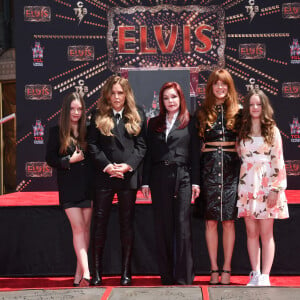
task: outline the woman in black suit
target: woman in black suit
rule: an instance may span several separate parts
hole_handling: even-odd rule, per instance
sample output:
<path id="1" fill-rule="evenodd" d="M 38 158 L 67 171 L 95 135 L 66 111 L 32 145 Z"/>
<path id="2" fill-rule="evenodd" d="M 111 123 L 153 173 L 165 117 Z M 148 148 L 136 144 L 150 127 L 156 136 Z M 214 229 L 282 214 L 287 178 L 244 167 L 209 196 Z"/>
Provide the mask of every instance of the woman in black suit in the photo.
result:
<path id="1" fill-rule="evenodd" d="M 78 93 L 71 93 L 66 96 L 63 101 L 59 126 L 55 126 L 50 129 L 46 152 L 46 161 L 52 167 L 57 169 L 57 179 L 59 194 L 59 200 L 66 213 L 72 228 L 74 249 L 77 257 L 77 266 L 74 281 L 74 286 L 88 286 L 90 278 L 87 253 L 89 244 L 90 234 L 90 227 L 92 211 L 91 179 L 92 179 L 91 165 L 86 157 L 86 150 L 87 146 L 86 139 L 86 128 L 85 105 L 84 101 Z"/>
<path id="2" fill-rule="evenodd" d="M 103 88 L 96 112 L 92 118 L 91 123 L 91 127 L 88 136 L 88 147 L 96 168 L 96 190 L 94 210 L 94 222 L 92 234 L 93 277 L 92 282 L 93 285 L 101 285 L 102 261 L 103 251 L 106 238 L 106 231 L 113 198 L 115 193 L 117 193 L 119 205 L 120 225 L 120 230 L 122 249 L 122 264 L 121 285 L 131 285 L 131 258 L 134 234 L 133 229 L 134 214 L 136 197 L 137 190 L 140 185 L 140 179 L 139 168 L 146 152 L 146 143 L 145 139 L 146 123 L 144 113 L 136 107 L 132 90 L 127 79 L 117 76 L 111 76 L 107 81 Z"/>
<path id="3" fill-rule="evenodd" d="M 142 192 L 147 199 L 151 188 L 152 201 L 154 210 L 154 218 L 159 258 L 159 264 L 162 283 L 167 285 L 174 284 L 192 284 L 194 276 L 193 268 L 190 211 L 192 197 L 197 198 L 200 192 L 199 183 L 200 176 L 199 172 L 200 142 L 194 120 L 191 121 L 182 90 L 179 84 L 175 82 L 167 82 L 161 87 L 159 98 L 160 112 L 157 117 L 150 119 L 148 126 L 147 139 L 147 153 L 144 165 Z"/>

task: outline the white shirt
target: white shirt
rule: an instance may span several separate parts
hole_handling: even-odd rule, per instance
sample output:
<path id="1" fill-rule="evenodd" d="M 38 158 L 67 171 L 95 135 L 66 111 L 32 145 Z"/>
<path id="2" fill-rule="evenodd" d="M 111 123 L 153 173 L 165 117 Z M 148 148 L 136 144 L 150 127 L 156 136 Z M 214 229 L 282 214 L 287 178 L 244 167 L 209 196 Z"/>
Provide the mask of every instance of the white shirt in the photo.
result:
<path id="1" fill-rule="evenodd" d="M 172 119 L 170 123 L 168 120 L 167 114 L 166 117 L 166 141 L 168 136 L 168 135 L 170 132 L 176 120 L 179 113 L 180 112 L 178 112 L 174 114 Z"/>

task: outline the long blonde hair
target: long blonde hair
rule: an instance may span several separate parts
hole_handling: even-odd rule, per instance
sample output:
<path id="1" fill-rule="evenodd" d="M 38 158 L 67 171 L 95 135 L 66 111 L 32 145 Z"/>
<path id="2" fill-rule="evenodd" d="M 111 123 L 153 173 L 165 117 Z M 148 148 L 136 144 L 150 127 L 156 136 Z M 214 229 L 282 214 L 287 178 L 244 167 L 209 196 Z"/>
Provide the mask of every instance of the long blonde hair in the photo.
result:
<path id="1" fill-rule="evenodd" d="M 224 69 L 218 69 L 210 74 L 206 87 L 206 94 L 204 102 L 198 114 L 198 119 L 200 124 L 199 129 L 199 135 L 203 138 L 206 126 L 211 127 L 217 118 L 217 113 L 215 108 L 216 102 L 216 98 L 213 92 L 213 85 L 219 80 L 228 85 L 228 91 L 227 96 L 224 103 L 226 112 L 226 121 L 227 119 L 226 128 L 232 130 L 233 130 L 235 125 L 235 117 L 239 109 L 237 92 L 236 91 L 233 79 L 228 71 Z"/>
<path id="2" fill-rule="evenodd" d="M 74 93 L 67 94 L 64 99 L 62 105 L 62 109 L 59 122 L 59 131 L 60 147 L 59 152 L 64 155 L 67 151 L 67 149 L 72 143 L 77 144 L 85 151 L 87 145 L 86 140 L 86 122 L 85 107 L 85 103 L 83 99 L 79 93 L 73 92 Z M 75 139 L 72 134 L 72 130 L 71 126 L 70 117 L 71 103 L 75 100 L 81 101 L 82 109 L 82 115 L 78 122 L 78 138 Z"/>
<path id="3" fill-rule="evenodd" d="M 110 101 L 113 85 L 120 84 L 125 94 L 125 102 L 124 107 L 123 116 L 126 120 L 125 127 L 128 133 L 136 136 L 140 133 L 141 129 L 141 118 L 137 110 L 133 92 L 129 84 L 128 80 L 116 75 L 112 75 L 114 76 L 109 77 L 107 81 L 103 87 L 101 92 L 101 96 L 98 102 L 97 107 L 98 112 L 95 119 L 96 127 L 100 130 L 103 135 L 108 136 L 113 136 L 112 130 L 114 127 L 114 123 L 112 117 L 112 109 Z"/>

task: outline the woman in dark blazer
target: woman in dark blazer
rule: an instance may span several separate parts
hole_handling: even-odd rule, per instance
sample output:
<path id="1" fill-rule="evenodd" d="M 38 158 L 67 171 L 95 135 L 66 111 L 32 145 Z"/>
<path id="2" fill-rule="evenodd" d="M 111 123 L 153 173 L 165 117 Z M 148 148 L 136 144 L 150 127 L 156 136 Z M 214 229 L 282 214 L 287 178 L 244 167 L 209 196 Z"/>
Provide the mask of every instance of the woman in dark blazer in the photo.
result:
<path id="1" fill-rule="evenodd" d="M 151 190 L 154 213 L 155 230 L 157 239 L 158 259 L 162 283 L 167 285 L 174 284 L 192 284 L 194 278 L 192 252 L 190 208 L 192 197 L 196 198 L 199 194 L 199 172 L 200 142 L 194 120 L 190 118 L 183 93 L 179 84 L 175 82 L 167 82 L 161 87 L 159 98 L 160 112 L 158 116 L 149 120 L 147 135 L 147 152 L 144 167 L 142 192 L 147 199 Z"/>
<path id="2" fill-rule="evenodd" d="M 59 125 L 51 128 L 49 134 L 46 151 L 46 161 L 52 167 L 57 169 L 57 179 L 59 194 L 59 200 L 66 213 L 72 228 L 74 249 L 77 257 L 77 266 L 74 281 L 74 286 L 88 286 L 90 278 L 87 253 L 90 239 L 90 227 L 92 211 L 92 206 L 91 204 L 92 196 L 91 192 L 92 172 L 91 164 L 87 156 L 85 104 L 81 96 L 77 93 L 71 93 L 64 98 Z"/>
<path id="3" fill-rule="evenodd" d="M 101 285 L 102 261 L 103 250 L 106 238 L 106 231 L 113 198 L 115 193 L 118 195 L 120 222 L 120 230 L 122 249 L 122 264 L 121 285 L 131 285 L 131 258 L 134 234 L 133 229 L 134 214 L 137 188 L 139 188 L 141 175 L 139 171 L 143 159 L 146 152 L 146 143 L 145 139 L 146 129 L 146 120 L 143 112 L 137 108 L 135 102 L 132 90 L 127 79 L 117 76 L 111 76 L 107 81 L 103 88 L 96 112 L 92 118 L 91 123 L 91 127 L 88 136 L 88 147 L 96 168 L 96 190 L 94 210 L 94 219 L 92 235 L 93 276 L 92 281 L 92 285 Z"/>

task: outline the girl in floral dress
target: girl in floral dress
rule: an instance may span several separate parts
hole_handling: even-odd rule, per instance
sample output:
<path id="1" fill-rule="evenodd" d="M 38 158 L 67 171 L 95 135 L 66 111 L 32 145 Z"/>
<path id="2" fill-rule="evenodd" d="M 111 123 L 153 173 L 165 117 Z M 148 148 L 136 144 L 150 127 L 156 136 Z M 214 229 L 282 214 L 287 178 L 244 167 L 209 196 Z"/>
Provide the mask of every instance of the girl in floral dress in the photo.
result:
<path id="1" fill-rule="evenodd" d="M 273 229 L 274 219 L 283 219 L 289 217 L 287 204 L 287 200 L 285 195 L 286 181 L 286 173 L 282 148 L 282 142 L 279 130 L 276 126 L 273 117 L 273 110 L 266 95 L 260 90 L 254 89 L 247 96 L 245 100 L 241 128 L 239 136 L 239 145 L 242 162 L 240 173 L 240 180 L 238 190 L 238 217 L 244 217 L 247 234 L 247 242 L 248 252 L 252 269 L 248 286 L 270 286 L 269 274 L 273 263 L 275 249 L 275 245 L 273 235 Z M 262 256 L 262 274 L 260 271 L 260 256 Z M 259 238 L 261 238 L 262 252 L 260 253 L 260 247 Z"/>

